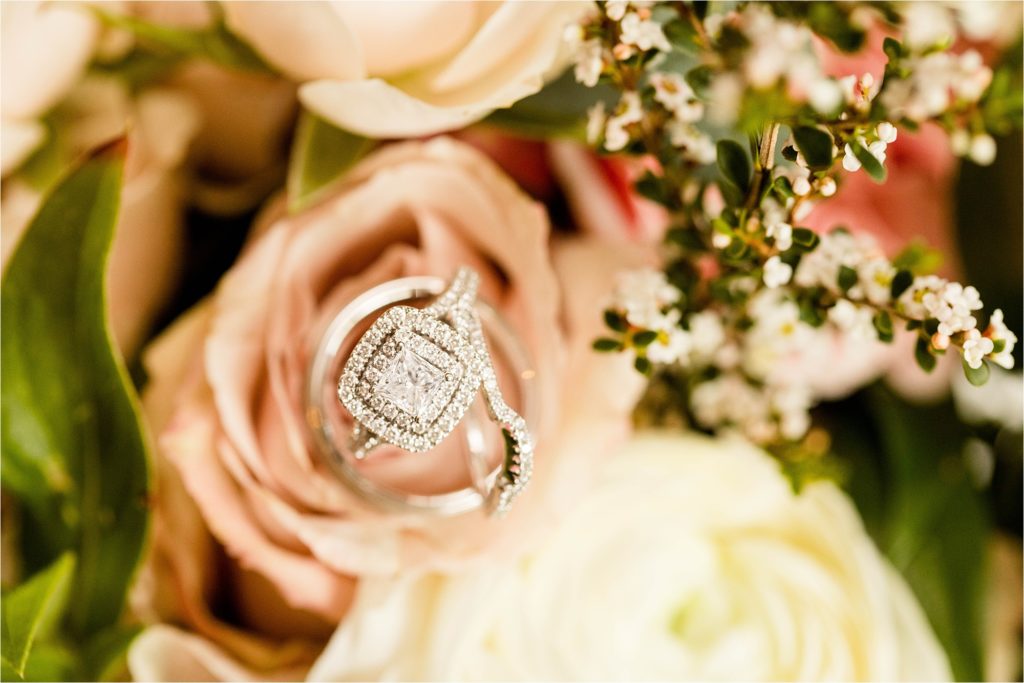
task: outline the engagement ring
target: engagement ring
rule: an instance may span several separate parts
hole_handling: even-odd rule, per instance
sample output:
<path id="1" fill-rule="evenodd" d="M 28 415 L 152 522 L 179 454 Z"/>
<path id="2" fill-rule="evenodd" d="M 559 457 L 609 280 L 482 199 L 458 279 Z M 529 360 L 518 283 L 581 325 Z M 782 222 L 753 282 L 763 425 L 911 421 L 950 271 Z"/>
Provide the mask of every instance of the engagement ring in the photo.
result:
<path id="1" fill-rule="evenodd" d="M 493 514 L 503 514 L 526 485 L 532 470 L 533 443 L 525 420 L 504 400 L 478 311 L 477 292 L 480 277 L 470 268 L 460 269 L 446 290 L 424 309 L 398 304 L 386 309 L 359 338 L 337 377 L 336 397 L 354 421 L 346 442 L 348 455 L 357 462 L 366 459 L 374 449 L 389 444 L 412 453 L 433 450 L 461 424 L 465 429 L 476 487 L 475 497 L 464 492 L 435 496 L 382 494 L 391 501 L 451 513 L 484 506 Z M 316 387 L 340 348 L 343 340 L 370 311 L 423 295 L 424 289 L 435 290 L 435 278 L 407 278 L 380 285 L 356 300 L 336 317 L 313 364 L 310 419 L 331 453 L 337 457 L 337 436 L 328 426 Z M 483 458 L 480 419 L 474 418 L 470 407 L 481 392 L 490 419 L 500 428 L 505 453 L 501 463 L 490 473 L 480 471 Z M 351 463 L 334 456 L 332 465 L 339 466 L 346 479 L 362 492 L 380 499 L 382 492 L 360 477 Z M 514 365 L 523 366 L 522 351 L 506 342 L 505 354 Z M 533 374 L 525 367 L 515 367 L 516 378 Z"/>

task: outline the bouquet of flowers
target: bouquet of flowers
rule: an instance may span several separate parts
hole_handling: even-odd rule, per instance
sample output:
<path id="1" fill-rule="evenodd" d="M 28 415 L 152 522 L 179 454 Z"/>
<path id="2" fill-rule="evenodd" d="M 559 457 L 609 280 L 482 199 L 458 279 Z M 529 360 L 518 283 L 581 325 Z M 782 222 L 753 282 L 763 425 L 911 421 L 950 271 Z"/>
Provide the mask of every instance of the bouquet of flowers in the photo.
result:
<path id="1" fill-rule="evenodd" d="M 1021 664 L 1022 385 L 1017 334 L 1021 331 L 1021 4 L 1006 2 L 275 2 L 2 2 L 2 373 L 2 677 L 6 680 L 520 680 L 673 679 L 1020 680 Z"/>

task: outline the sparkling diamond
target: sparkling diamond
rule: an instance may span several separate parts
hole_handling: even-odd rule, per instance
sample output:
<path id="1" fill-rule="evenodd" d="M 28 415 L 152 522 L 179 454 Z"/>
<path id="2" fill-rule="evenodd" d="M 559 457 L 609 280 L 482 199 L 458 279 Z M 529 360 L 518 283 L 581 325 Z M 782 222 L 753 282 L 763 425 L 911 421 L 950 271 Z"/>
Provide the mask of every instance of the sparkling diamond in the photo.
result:
<path id="1" fill-rule="evenodd" d="M 441 394 L 445 387 L 445 373 L 409 346 L 405 346 L 391 361 L 376 385 L 376 390 L 381 396 L 406 412 L 422 419 L 429 419 L 436 412 L 442 398 Z"/>

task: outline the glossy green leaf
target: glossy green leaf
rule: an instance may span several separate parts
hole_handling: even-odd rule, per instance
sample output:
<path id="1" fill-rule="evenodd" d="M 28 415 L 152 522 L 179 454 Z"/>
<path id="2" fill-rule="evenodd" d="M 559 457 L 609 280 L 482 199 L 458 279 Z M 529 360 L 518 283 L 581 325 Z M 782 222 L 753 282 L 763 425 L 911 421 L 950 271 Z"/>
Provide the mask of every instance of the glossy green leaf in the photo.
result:
<path id="1" fill-rule="evenodd" d="M 930 346 L 927 338 L 919 337 L 915 344 L 915 360 L 920 368 L 926 372 L 932 372 L 936 366 L 937 361 L 930 349 Z"/>
<path id="2" fill-rule="evenodd" d="M 604 352 L 611 352 L 623 350 L 623 344 L 618 340 L 610 338 L 598 338 L 592 343 L 592 347 L 595 351 Z"/>
<path id="3" fill-rule="evenodd" d="M 882 310 L 877 312 L 873 317 L 872 321 L 878 336 L 879 341 L 889 343 L 893 341 L 894 337 L 894 329 L 892 320 L 890 314 L 886 311 Z"/>
<path id="4" fill-rule="evenodd" d="M 717 161 L 719 170 L 727 181 L 745 194 L 750 188 L 751 165 L 746 152 L 740 144 L 733 140 L 725 139 L 717 142 Z"/>
<path id="5" fill-rule="evenodd" d="M 807 126 L 798 126 L 793 131 L 793 135 L 799 149 L 810 168 L 817 170 L 829 169 L 833 161 L 833 140 L 831 135 L 823 129 Z"/>
<path id="6" fill-rule="evenodd" d="M 990 374 L 990 369 L 987 363 L 983 360 L 979 367 L 974 368 L 967 364 L 966 360 L 962 360 L 962 365 L 965 376 L 970 383 L 975 386 L 982 386 L 988 381 Z"/>
<path id="7" fill-rule="evenodd" d="M 837 279 L 837 283 L 840 289 L 844 292 L 848 291 L 858 283 L 858 275 L 856 270 L 848 266 L 841 265 L 838 271 Z"/>
<path id="8" fill-rule="evenodd" d="M 850 145 L 856 157 L 861 163 L 865 172 L 874 180 L 879 183 L 883 182 L 886 178 L 886 169 L 883 163 L 878 160 L 869 150 L 857 141 L 851 141 Z"/>
<path id="9" fill-rule="evenodd" d="M 487 117 L 484 122 L 523 137 L 545 139 L 554 137 L 585 141 L 588 110 L 599 102 L 604 102 L 610 110 L 615 103 L 619 95 L 617 90 L 603 83 L 591 88 L 578 83 L 570 69 L 535 94 L 518 101 L 510 107 L 496 110 Z"/>
<path id="10" fill-rule="evenodd" d="M 364 156 L 373 146 L 373 140 L 340 129 L 308 111 L 304 111 L 298 125 L 290 159 L 287 184 L 289 209 L 293 212 L 300 211 L 317 202 L 337 187 L 348 170 Z"/>
<path id="11" fill-rule="evenodd" d="M 908 269 L 900 269 L 893 277 L 890 288 L 890 293 L 893 299 L 899 298 L 913 283 L 914 276 Z"/>
<path id="12" fill-rule="evenodd" d="M 2 606 L 2 634 L 3 658 L 18 678 L 23 678 L 37 638 L 45 637 L 51 633 L 65 605 L 75 563 L 74 555 L 66 552 L 50 566 L 4 595 Z"/>
<path id="13" fill-rule="evenodd" d="M 0 295 L 0 387 L 2 430 L 2 484 L 24 504 L 26 536 L 32 534 L 25 561 L 36 569 L 67 550 L 74 550 L 77 560 L 68 624 L 77 639 L 113 624 L 122 613 L 126 592 L 139 558 L 147 530 L 148 450 L 138 411 L 137 400 L 121 359 L 113 346 L 106 321 L 105 266 L 116 218 L 124 149 L 120 144 L 85 162 L 58 184 L 28 228 L 6 269 Z"/>

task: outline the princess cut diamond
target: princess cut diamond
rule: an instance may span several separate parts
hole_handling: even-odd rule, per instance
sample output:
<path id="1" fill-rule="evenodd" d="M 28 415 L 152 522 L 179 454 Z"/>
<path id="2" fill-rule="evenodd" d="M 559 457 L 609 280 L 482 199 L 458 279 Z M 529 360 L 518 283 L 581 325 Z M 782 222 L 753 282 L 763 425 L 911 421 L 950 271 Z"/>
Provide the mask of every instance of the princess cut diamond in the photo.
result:
<path id="1" fill-rule="evenodd" d="M 419 419 L 430 420 L 442 398 L 441 394 L 445 388 L 445 373 L 407 345 L 396 354 L 376 385 L 377 392 L 399 408 Z"/>

